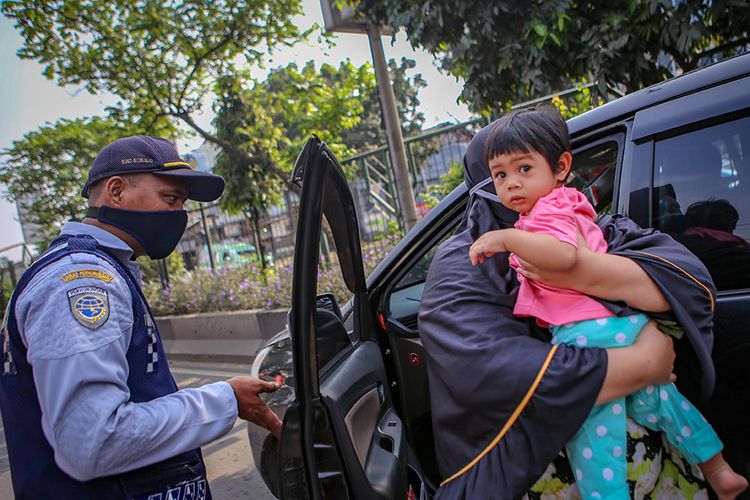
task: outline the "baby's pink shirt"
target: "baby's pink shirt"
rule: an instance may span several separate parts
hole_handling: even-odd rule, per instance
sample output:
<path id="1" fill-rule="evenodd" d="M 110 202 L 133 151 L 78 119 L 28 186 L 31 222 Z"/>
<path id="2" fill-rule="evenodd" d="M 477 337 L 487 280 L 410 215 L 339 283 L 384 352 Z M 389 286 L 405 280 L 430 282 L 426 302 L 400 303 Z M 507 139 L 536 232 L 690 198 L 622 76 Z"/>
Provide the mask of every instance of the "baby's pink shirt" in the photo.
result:
<path id="1" fill-rule="evenodd" d="M 561 187 L 540 198 L 528 214 L 521 214 L 515 225 L 516 228 L 534 233 L 548 234 L 565 243 L 578 247 L 576 230 L 580 231 L 590 250 L 600 253 L 606 253 L 607 245 L 600 228 L 595 223 L 596 212 L 585 196 L 574 188 Z M 514 315 L 536 317 L 540 326 L 561 325 L 569 323 L 612 316 L 613 314 L 600 303 L 588 296 L 577 291 L 552 287 L 526 278 L 518 274 L 520 287 L 514 310 Z M 510 264 L 515 269 L 521 267 L 515 254 L 510 254 Z"/>

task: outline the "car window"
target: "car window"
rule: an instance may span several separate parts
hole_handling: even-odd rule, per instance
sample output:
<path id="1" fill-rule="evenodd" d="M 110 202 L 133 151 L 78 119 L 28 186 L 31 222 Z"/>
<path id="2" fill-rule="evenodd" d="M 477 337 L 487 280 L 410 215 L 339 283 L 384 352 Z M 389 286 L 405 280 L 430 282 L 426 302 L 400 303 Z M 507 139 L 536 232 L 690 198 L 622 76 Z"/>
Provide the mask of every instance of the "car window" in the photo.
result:
<path id="1" fill-rule="evenodd" d="M 449 233 L 435 245 L 412 266 L 398 281 L 392 290 L 395 292 L 415 285 L 424 283 L 432 260 L 434 257 L 438 247 L 445 239 L 453 233 Z"/>
<path id="2" fill-rule="evenodd" d="M 324 218 L 321 236 L 317 290 L 316 318 L 315 316 L 316 334 L 317 366 L 320 371 L 325 366 L 340 352 L 352 345 L 349 335 L 340 318 L 340 305 L 349 300 L 351 293 L 346 287 L 340 265 L 334 239 L 327 221 Z"/>
<path id="3" fill-rule="evenodd" d="M 652 209 L 652 226 L 668 233 L 687 247 L 701 259 L 711 273 L 718 290 L 729 290 L 750 287 L 750 182 L 750 117 L 745 117 L 654 142 Z"/>
<path id="4" fill-rule="evenodd" d="M 388 302 L 391 317 L 397 320 L 413 332 L 417 330 L 417 316 L 426 279 L 430 266 L 440 244 L 453 235 L 454 225 L 447 232 L 398 279 L 391 290 Z"/>
<path id="5" fill-rule="evenodd" d="M 619 145 L 617 141 L 608 139 L 593 146 L 585 149 L 580 149 L 574 152 L 572 170 L 567 185 L 575 188 L 584 193 L 595 208 L 598 214 L 611 213 L 615 173 L 618 160 Z"/>

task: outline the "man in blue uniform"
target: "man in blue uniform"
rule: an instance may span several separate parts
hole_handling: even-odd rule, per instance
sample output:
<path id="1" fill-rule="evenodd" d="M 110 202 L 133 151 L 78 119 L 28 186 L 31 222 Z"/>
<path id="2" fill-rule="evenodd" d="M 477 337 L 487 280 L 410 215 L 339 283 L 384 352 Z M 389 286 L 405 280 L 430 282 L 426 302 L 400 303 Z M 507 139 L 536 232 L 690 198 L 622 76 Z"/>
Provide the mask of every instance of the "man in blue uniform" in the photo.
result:
<path id="1" fill-rule="evenodd" d="M 192 170 L 167 140 L 137 135 L 120 139 L 105 147 L 95 159 L 82 193 L 89 201 L 89 209 L 82 223 L 65 223 L 60 236 L 23 276 L 12 296 L 3 326 L 3 373 L 0 377 L 0 401 L 15 495 L 19 498 L 126 498 L 155 500 L 211 498 L 199 447 L 229 432 L 238 416 L 265 427 L 278 436 L 282 424 L 265 405 L 258 393 L 276 390 L 275 384 L 244 376 L 195 388 L 178 390 L 169 370 L 156 325 L 142 292 L 136 257 L 164 258 L 173 251 L 186 227 L 187 215 L 182 206 L 186 200 L 211 201 L 220 197 L 225 181 L 219 176 Z"/>

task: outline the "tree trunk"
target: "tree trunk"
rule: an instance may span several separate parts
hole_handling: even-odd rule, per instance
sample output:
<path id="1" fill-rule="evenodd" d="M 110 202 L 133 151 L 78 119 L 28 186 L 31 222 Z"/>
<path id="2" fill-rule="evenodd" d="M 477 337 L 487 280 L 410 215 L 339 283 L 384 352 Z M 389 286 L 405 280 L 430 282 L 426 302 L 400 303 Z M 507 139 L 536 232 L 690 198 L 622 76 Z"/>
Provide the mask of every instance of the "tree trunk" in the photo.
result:
<path id="1" fill-rule="evenodd" d="M 255 207 L 251 207 L 251 212 L 253 216 L 253 223 L 257 247 L 257 251 L 260 258 L 261 268 L 265 271 L 267 266 L 264 246 L 262 240 L 262 235 L 260 223 L 260 215 L 259 210 Z"/>

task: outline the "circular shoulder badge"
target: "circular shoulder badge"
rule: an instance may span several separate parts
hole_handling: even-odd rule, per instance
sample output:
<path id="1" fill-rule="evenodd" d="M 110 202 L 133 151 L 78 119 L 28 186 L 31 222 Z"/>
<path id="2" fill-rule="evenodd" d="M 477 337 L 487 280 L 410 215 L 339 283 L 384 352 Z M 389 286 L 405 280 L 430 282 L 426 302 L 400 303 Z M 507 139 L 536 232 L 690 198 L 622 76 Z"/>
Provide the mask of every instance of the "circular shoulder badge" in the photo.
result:
<path id="1" fill-rule="evenodd" d="M 88 328 L 94 330 L 106 322 L 109 316 L 109 311 L 108 294 L 106 290 L 98 287 L 86 286 L 88 287 L 79 287 L 68 291 L 67 294 L 69 301 L 70 309 L 74 317 L 79 323 Z"/>

